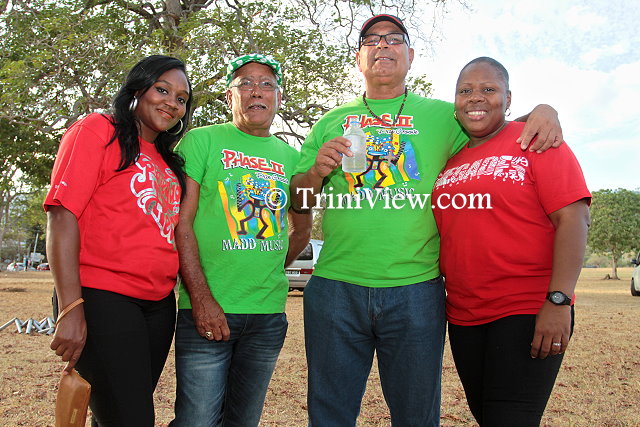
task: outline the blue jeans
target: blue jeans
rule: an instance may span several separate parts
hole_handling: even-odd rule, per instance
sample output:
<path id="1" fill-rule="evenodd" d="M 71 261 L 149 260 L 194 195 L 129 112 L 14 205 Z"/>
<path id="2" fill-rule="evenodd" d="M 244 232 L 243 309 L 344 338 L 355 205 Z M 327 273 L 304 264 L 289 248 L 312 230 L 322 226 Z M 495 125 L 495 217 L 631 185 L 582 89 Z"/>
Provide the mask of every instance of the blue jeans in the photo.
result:
<path id="1" fill-rule="evenodd" d="M 313 276 L 304 290 L 304 311 L 305 339 L 308 368 L 308 405 L 310 426 L 347 427 L 355 426 L 375 352 L 377 356 L 382 388 L 391 416 L 393 426 L 438 426 L 440 419 L 441 372 L 445 331 L 445 297 L 443 280 L 439 278 L 411 285 L 387 288 L 370 288 Z"/>
<path id="2" fill-rule="evenodd" d="M 210 341 L 200 336 L 195 328 L 191 310 L 181 309 L 178 313 L 175 348 L 177 387 L 175 409 L 176 418 L 170 425 L 187 427 L 208 426 L 257 426 L 261 415 L 269 382 L 275 367 L 277 358 L 283 345 L 288 325 L 286 314 L 225 314 L 231 334 L 229 341 Z"/>

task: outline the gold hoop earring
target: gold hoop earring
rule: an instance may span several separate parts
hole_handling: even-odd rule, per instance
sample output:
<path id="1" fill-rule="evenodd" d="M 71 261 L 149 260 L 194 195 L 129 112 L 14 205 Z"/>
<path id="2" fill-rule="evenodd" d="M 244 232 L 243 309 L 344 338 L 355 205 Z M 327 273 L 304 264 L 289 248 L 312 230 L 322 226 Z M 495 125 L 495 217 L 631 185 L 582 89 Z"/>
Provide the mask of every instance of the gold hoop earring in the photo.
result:
<path id="1" fill-rule="evenodd" d="M 458 113 L 454 110 L 453 116 L 456 121 L 458 119 L 457 114 Z"/>
<path id="2" fill-rule="evenodd" d="M 184 125 L 182 119 L 179 120 L 180 127 L 177 131 L 173 132 L 169 132 L 167 129 L 166 133 L 167 133 L 174 136 L 180 134 L 180 133 L 183 129 Z"/>

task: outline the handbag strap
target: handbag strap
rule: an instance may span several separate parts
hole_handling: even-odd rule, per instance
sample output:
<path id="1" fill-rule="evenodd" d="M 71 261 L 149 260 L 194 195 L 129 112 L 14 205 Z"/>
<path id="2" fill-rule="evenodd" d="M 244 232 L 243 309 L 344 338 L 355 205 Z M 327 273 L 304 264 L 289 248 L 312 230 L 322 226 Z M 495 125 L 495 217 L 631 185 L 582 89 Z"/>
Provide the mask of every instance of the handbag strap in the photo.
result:
<path id="1" fill-rule="evenodd" d="M 60 312 L 56 321 L 56 326 L 58 325 L 62 318 L 66 315 L 74 308 L 85 301 L 84 300 L 83 298 L 79 298 L 77 299 L 71 303 Z"/>

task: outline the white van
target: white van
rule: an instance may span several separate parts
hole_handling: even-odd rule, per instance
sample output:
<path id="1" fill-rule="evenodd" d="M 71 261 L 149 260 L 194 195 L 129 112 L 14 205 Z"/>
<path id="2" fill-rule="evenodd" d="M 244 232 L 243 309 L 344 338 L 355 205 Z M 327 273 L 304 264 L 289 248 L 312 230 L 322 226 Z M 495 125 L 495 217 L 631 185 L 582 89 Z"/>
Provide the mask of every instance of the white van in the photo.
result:
<path id="1" fill-rule="evenodd" d="M 631 296 L 640 296 L 640 251 L 635 258 L 630 262 L 636 266 L 632 273 L 631 286 Z"/>
<path id="2" fill-rule="evenodd" d="M 285 273 L 289 281 L 289 290 L 298 290 L 302 291 L 306 285 L 312 274 L 324 241 L 320 240 L 311 239 L 309 243 L 292 264 L 285 269 Z"/>

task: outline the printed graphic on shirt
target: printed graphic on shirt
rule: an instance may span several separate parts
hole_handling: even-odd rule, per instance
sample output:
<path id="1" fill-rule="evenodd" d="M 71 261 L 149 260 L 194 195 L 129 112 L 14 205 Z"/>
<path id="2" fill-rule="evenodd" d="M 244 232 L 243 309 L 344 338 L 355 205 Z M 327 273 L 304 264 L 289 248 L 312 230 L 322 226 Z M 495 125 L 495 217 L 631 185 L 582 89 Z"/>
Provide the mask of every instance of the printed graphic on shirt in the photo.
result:
<path id="1" fill-rule="evenodd" d="M 351 120 L 355 119 L 359 120 L 367 136 L 367 168 L 364 172 L 359 174 L 345 173 L 345 177 L 349 184 L 349 192 L 354 193 L 363 188 L 375 189 L 388 187 L 412 180 L 420 180 L 420 175 L 413 147 L 409 138 L 410 135 L 416 135 L 420 132 L 413 128 L 413 116 L 400 116 L 397 121 L 396 126 L 392 129 L 383 125 L 380 120 L 363 114 L 359 116 L 347 116 L 343 125 L 344 130 L 348 127 Z M 380 117 L 388 123 L 393 123 L 393 119 L 389 114 L 385 114 Z"/>
<path id="2" fill-rule="evenodd" d="M 222 181 L 218 181 L 218 190 L 220 194 L 231 239 L 222 240 L 222 250 L 247 250 L 258 249 L 262 251 L 280 250 L 284 248 L 281 233 L 286 231 L 286 209 L 288 198 L 289 181 L 286 177 L 283 164 L 260 157 L 248 156 L 243 153 L 224 149 L 221 160 L 225 169 L 237 169 L 250 170 L 246 173 L 229 173 L 228 177 Z"/>
<path id="3" fill-rule="evenodd" d="M 225 149 L 222 152 L 223 156 L 222 161 L 225 170 L 231 168 L 242 167 L 248 169 L 269 173 L 273 172 L 278 175 L 284 177 L 285 175 L 283 165 L 274 161 L 271 161 L 261 157 L 245 155 L 243 152 L 233 150 Z"/>
<path id="4" fill-rule="evenodd" d="M 146 214 L 151 216 L 159 228 L 160 234 L 170 244 L 174 245 L 174 228 L 178 221 L 180 198 L 180 188 L 178 180 L 170 168 L 160 169 L 147 155 L 140 153 L 135 165 L 141 170 L 131 178 L 130 187 L 131 191 L 136 198 L 138 207 Z"/>
<path id="5" fill-rule="evenodd" d="M 443 187 L 448 185 L 451 186 L 457 183 L 473 179 L 479 179 L 485 177 L 490 177 L 494 180 L 500 179 L 504 182 L 523 185 L 526 177 L 527 170 L 529 163 L 527 157 L 519 156 L 504 155 L 502 156 L 492 156 L 477 160 L 471 164 L 467 163 L 459 166 L 447 169 L 440 173 L 435 184 L 435 188 Z"/>

